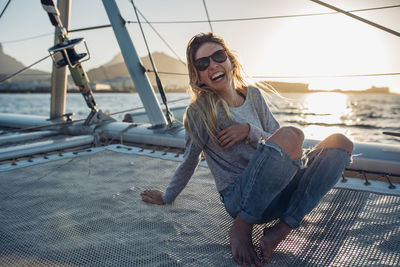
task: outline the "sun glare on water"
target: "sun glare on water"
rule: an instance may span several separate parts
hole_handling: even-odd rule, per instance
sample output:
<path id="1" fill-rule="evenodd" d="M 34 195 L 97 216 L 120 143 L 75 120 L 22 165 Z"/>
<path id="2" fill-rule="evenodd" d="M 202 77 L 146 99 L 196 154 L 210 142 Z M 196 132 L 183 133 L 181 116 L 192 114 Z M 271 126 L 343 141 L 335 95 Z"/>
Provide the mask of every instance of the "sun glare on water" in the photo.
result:
<path id="1" fill-rule="evenodd" d="M 319 93 L 310 93 L 305 96 L 303 110 L 303 118 L 305 126 L 301 129 L 304 131 L 306 138 L 321 140 L 334 133 L 338 133 L 349 134 L 349 132 L 340 127 L 346 123 L 345 119 L 351 111 L 347 104 L 347 95 L 339 93 L 327 92 L 323 92 Z"/>

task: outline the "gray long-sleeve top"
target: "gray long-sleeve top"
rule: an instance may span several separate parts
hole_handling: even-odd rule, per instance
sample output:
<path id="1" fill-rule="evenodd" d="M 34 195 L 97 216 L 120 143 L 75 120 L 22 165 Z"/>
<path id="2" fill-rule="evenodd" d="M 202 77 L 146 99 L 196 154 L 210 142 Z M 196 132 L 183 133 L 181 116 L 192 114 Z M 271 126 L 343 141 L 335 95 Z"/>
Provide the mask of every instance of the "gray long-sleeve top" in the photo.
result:
<path id="1" fill-rule="evenodd" d="M 206 140 L 204 146 L 200 147 L 186 132 L 185 139 L 185 152 L 181 164 L 177 167 L 168 187 L 162 197 L 165 203 L 172 203 L 179 194 L 184 188 L 192 176 L 199 163 L 201 152 L 204 151 L 204 156 L 211 172 L 215 180 L 217 190 L 221 191 L 226 188 L 229 184 L 234 183 L 236 179 L 244 170 L 256 149 L 259 141 L 261 137 L 266 139 L 274 133 L 279 128 L 279 124 L 273 116 L 268 107 L 263 96 L 257 87 L 248 87 L 245 101 L 240 107 L 229 107 L 232 120 L 219 120 L 223 113 L 219 112 L 218 120 L 219 126 L 226 127 L 236 124 L 240 124 L 247 123 L 251 127 L 247 138 L 248 144 L 244 140 L 235 144 L 225 151 L 209 137 L 204 129 L 197 121 L 192 123 L 198 123 L 194 128 L 201 129 L 194 134 L 200 135 L 200 140 Z"/>

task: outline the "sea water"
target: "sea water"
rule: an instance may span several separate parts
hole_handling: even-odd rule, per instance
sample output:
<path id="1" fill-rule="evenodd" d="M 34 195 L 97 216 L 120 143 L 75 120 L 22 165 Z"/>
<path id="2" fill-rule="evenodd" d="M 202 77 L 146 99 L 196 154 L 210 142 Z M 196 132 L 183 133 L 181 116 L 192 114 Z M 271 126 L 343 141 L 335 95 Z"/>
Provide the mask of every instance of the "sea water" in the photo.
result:
<path id="1" fill-rule="evenodd" d="M 288 93 L 277 96 L 272 94 L 268 96 L 268 105 L 275 116 L 282 126 L 292 125 L 300 128 L 304 131 L 306 138 L 320 140 L 333 133 L 343 133 L 356 142 L 374 142 L 390 144 L 400 144 L 400 137 L 386 135 L 382 132 L 400 132 L 400 95 L 390 94 L 350 94 L 326 92 L 317 92 L 315 93 Z M 50 94 L 0 94 L 0 113 L 16 113 L 49 116 L 50 110 Z M 142 104 L 137 93 L 95 93 L 95 99 L 98 106 L 101 110 L 113 113 L 126 110 L 140 108 Z M 90 112 L 81 94 L 67 94 L 66 113 L 74 113 L 73 119 L 84 119 Z M 186 105 L 190 102 L 189 95 L 185 93 L 168 93 L 167 97 L 170 102 L 170 107 Z M 118 120 L 123 120 L 124 112 L 112 116 Z"/>

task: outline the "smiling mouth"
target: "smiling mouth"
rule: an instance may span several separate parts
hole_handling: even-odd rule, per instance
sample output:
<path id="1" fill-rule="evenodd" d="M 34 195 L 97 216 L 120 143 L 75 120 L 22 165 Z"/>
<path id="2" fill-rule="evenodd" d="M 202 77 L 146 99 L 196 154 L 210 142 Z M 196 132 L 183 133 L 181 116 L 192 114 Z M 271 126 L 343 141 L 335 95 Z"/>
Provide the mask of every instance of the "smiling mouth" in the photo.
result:
<path id="1" fill-rule="evenodd" d="M 212 81 L 216 81 L 224 77 L 226 75 L 223 73 L 221 73 L 211 78 Z"/>

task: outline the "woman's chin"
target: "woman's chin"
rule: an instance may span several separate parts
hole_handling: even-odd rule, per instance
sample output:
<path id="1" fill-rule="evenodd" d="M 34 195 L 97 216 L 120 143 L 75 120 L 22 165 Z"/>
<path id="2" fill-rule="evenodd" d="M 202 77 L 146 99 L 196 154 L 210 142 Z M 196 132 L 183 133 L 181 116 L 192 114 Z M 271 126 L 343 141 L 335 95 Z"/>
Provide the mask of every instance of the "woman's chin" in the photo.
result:
<path id="1" fill-rule="evenodd" d="M 225 77 L 219 80 L 215 81 L 213 81 L 210 85 L 210 87 L 217 91 L 223 91 L 230 90 L 231 85 L 230 84 L 226 78 Z"/>

